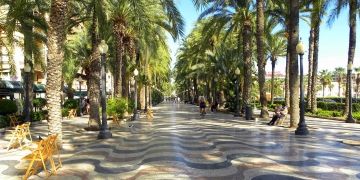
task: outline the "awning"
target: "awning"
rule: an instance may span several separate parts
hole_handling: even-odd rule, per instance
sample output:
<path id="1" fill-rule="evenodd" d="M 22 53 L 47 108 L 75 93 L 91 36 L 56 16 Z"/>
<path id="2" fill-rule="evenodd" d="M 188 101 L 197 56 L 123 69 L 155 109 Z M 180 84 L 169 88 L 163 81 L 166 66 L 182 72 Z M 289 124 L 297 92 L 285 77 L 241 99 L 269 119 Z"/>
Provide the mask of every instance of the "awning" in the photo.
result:
<path id="1" fill-rule="evenodd" d="M 21 82 L 19 81 L 14 81 L 0 80 L 0 89 L 3 91 L 8 91 L 14 93 L 22 93 L 23 91 L 23 86 Z"/>
<path id="2" fill-rule="evenodd" d="M 82 98 L 83 97 L 87 96 L 87 91 L 80 91 L 82 92 L 78 91 L 75 91 L 74 94 L 74 96 L 80 96 L 80 94 Z"/>
<path id="3" fill-rule="evenodd" d="M 46 88 L 44 84 L 34 84 L 33 87 L 33 91 L 36 93 L 45 93 L 46 92 Z"/>

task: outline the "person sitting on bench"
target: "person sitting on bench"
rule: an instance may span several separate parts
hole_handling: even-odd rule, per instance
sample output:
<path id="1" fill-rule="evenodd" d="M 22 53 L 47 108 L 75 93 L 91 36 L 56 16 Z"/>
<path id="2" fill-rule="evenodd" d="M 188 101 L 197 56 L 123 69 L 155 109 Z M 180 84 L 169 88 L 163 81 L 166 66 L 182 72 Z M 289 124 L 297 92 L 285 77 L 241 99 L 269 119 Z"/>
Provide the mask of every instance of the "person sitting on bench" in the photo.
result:
<path id="1" fill-rule="evenodd" d="M 287 112 L 288 114 L 287 106 L 281 107 L 282 106 L 278 106 L 275 110 L 274 116 L 273 116 L 272 120 L 268 123 L 266 124 L 270 125 L 274 125 L 276 121 L 285 116 L 286 116 Z"/>

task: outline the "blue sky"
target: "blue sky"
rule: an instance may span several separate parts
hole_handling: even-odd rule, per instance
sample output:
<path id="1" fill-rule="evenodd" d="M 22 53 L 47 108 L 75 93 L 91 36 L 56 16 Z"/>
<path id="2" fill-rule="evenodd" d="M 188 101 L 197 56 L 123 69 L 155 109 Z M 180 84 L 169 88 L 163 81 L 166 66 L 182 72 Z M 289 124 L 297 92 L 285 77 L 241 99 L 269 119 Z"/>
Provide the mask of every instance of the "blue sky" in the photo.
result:
<path id="1" fill-rule="evenodd" d="M 334 70 L 335 67 L 342 67 L 346 68 L 347 60 L 349 32 L 348 20 L 347 11 L 344 11 L 330 28 L 325 22 L 321 25 L 320 36 L 319 63 L 319 71 L 325 69 Z M 177 0 L 176 3 L 180 11 L 183 16 L 185 23 L 185 35 L 188 35 L 191 31 L 198 17 L 201 12 L 198 12 L 193 5 L 191 0 Z M 309 26 L 304 22 L 300 22 L 300 37 L 302 38 L 303 42 L 306 47 L 308 46 L 309 30 Z M 181 41 L 173 42 L 172 38 L 169 36 L 168 40 L 173 60 L 173 65 L 176 59 L 176 53 Z M 360 55 L 359 46 L 360 38 L 360 34 L 358 34 L 357 39 L 358 44 L 356 49 L 354 63 L 354 67 L 360 67 L 360 60 L 359 62 Z M 285 72 L 285 59 L 281 57 L 278 61 L 276 68 L 276 72 L 277 71 Z M 307 53 L 305 53 L 304 58 L 304 70 L 306 74 L 308 68 L 307 57 Z M 270 63 L 268 61 L 266 70 L 269 72 L 271 71 Z M 357 27 L 357 32 L 360 32 L 360 24 Z"/>

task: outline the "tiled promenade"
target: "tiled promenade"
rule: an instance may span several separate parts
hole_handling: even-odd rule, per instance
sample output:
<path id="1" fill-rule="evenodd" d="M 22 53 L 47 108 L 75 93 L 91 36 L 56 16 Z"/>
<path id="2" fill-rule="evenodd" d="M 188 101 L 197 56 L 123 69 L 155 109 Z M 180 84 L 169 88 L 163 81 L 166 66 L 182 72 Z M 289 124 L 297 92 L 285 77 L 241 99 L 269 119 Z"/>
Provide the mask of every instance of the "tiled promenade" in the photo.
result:
<path id="1" fill-rule="evenodd" d="M 266 126 L 266 122 L 246 121 L 242 119 L 234 119 L 232 115 L 219 113 L 214 114 L 209 113 L 203 118 L 199 117 L 198 109 L 191 105 L 177 104 L 163 104 L 154 109 L 155 115 L 153 122 L 142 119 L 136 122 L 127 122 L 120 128 L 115 126 L 111 129 L 114 137 L 107 140 L 97 140 L 95 132 L 85 132 L 81 129 L 87 125 L 86 118 L 64 121 L 64 150 L 62 150 L 63 167 L 56 176 L 52 176 L 50 179 L 166 179 L 252 179 L 256 180 L 267 179 L 273 180 L 294 179 L 321 179 L 330 180 L 360 179 L 360 147 L 343 144 L 343 140 L 360 140 L 360 124 L 348 124 L 336 121 L 307 118 L 311 134 L 305 137 L 294 136 L 294 129 Z M 12 150 L 8 152 L 3 149 L 10 136 L 0 137 L 0 179 L 20 179 L 24 172 L 25 162 L 18 160 L 29 151 Z M 31 129 L 33 136 L 44 135 L 47 129 L 46 124 L 40 124 Z M 43 179 L 44 173 L 31 177 L 31 179 Z"/>

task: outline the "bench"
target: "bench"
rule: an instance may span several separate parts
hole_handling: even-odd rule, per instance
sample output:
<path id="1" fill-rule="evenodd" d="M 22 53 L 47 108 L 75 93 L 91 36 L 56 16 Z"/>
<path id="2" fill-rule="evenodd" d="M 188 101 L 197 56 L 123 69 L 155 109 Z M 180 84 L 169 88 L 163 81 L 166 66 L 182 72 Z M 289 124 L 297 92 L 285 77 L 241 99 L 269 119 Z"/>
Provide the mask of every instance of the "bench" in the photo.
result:
<path id="1" fill-rule="evenodd" d="M 52 174 L 56 174 L 57 173 L 57 169 L 61 167 L 62 165 L 59 152 L 56 141 L 57 139 L 57 135 L 50 135 L 50 136 L 36 143 L 37 145 L 38 146 L 34 149 L 29 148 L 32 152 L 21 159 L 23 160 L 30 161 L 30 162 L 27 169 L 25 174 L 22 179 L 27 179 L 32 175 L 36 174 L 38 170 L 42 167 L 45 172 L 47 177 Z M 58 165 L 56 165 L 53 156 L 57 154 L 58 156 Z M 51 173 L 48 172 L 46 166 L 49 161 L 51 168 Z"/>
<path id="2" fill-rule="evenodd" d="M 19 123 L 18 119 L 15 114 L 11 114 L 13 115 L 9 115 L 10 121 L 10 127 L 14 127 L 20 124 L 20 121 Z"/>
<path id="3" fill-rule="evenodd" d="M 68 117 L 66 118 L 70 119 L 75 117 L 76 115 L 76 109 L 70 109 L 69 112 Z"/>
<path id="4" fill-rule="evenodd" d="M 276 121 L 275 125 L 280 126 L 282 126 L 283 122 L 287 120 L 287 115 L 283 115 L 279 118 L 280 119 Z"/>
<path id="5" fill-rule="evenodd" d="M 22 144 L 26 141 L 32 142 L 32 138 L 30 132 L 30 122 L 27 122 L 21 125 L 17 125 L 13 131 L 12 132 L 11 138 L 8 146 L 7 149 L 8 150 L 12 147 L 13 147 L 18 144 L 22 147 Z M 29 138 L 29 139 L 27 138 L 28 136 Z"/>

